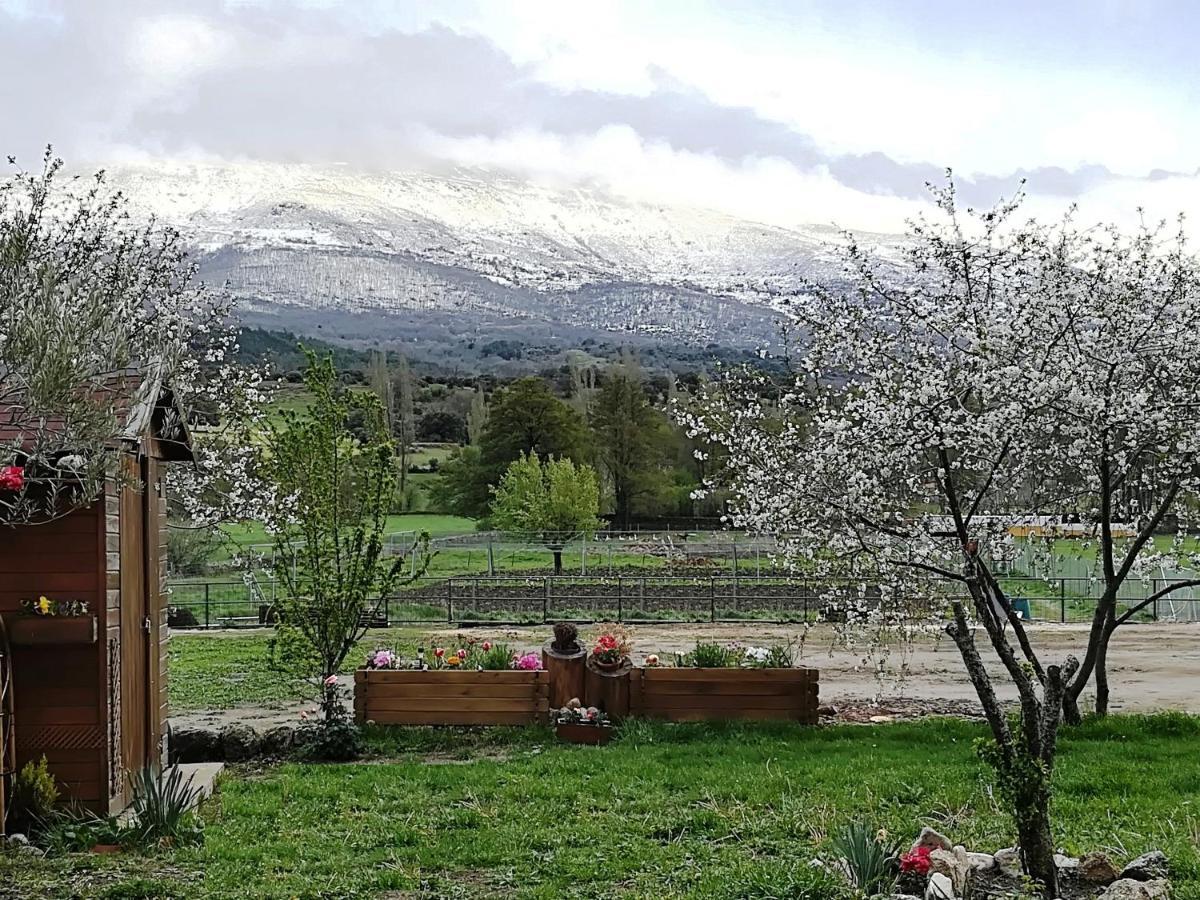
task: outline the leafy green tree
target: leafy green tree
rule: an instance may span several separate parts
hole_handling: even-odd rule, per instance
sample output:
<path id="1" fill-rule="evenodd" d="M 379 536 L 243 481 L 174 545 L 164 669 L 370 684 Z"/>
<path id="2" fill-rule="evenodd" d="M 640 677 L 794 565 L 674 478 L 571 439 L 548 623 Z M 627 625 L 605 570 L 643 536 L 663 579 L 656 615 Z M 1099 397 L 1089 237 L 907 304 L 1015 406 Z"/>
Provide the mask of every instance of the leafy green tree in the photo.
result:
<path id="1" fill-rule="evenodd" d="M 562 548 L 565 541 L 578 534 L 590 534 L 603 524 L 599 518 L 599 490 L 595 471 L 588 465 L 574 463 L 571 459 L 550 457 L 543 463 L 536 452 L 523 454 L 509 466 L 494 492 L 492 520 L 496 527 L 508 531 L 538 534 L 554 555 L 554 571 L 556 575 L 562 574 Z"/>
<path id="2" fill-rule="evenodd" d="M 554 395 L 542 378 L 529 377 L 518 380 L 495 394 L 480 443 L 482 464 L 486 467 L 490 484 L 496 484 L 512 462 L 523 454 L 536 453 L 543 457 L 553 456 L 582 462 L 586 459 L 588 430 L 581 415 Z"/>
<path id="3" fill-rule="evenodd" d="M 455 450 L 439 466 L 438 478 L 430 486 L 428 502 L 430 510 L 470 518 L 476 518 L 486 514 L 491 498 L 490 486 L 482 462 L 479 448 L 469 445 Z"/>
<path id="4" fill-rule="evenodd" d="M 668 494 L 673 480 L 668 462 L 677 442 L 672 428 L 665 415 L 651 406 L 638 369 L 632 361 L 624 361 L 610 371 L 594 399 L 591 424 L 597 464 L 613 497 L 614 519 L 622 525 L 628 525 L 639 499 L 657 513 L 661 512 L 660 500 Z"/>
<path id="5" fill-rule="evenodd" d="M 381 404 L 374 393 L 342 389 L 331 357 L 319 358 L 311 351 L 304 381 L 313 398 L 304 412 L 285 410 L 278 421 L 269 423 L 259 451 L 259 469 L 274 492 L 265 517 L 274 544 L 273 571 L 284 589 L 277 603 L 281 645 L 303 650 L 291 653 L 292 661 L 320 678 L 325 723 L 338 721 L 343 713 L 335 683 L 330 682 L 360 638 L 382 599 L 411 578 L 406 556 L 386 556 L 384 550 L 387 508 L 395 487 L 396 471 Z M 427 535 L 411 552 L 420 552 L 427 563 Z M 360 421 L 359 436 L 346 425 L 352 417 Z"/>

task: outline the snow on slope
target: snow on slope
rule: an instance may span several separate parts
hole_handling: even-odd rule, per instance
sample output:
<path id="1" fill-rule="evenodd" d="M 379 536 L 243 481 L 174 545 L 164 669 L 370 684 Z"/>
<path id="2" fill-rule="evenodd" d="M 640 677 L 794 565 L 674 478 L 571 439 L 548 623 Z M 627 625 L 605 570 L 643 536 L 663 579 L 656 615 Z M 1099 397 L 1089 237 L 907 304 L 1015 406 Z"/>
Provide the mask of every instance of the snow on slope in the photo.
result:
<path id="1" fill-rule="evenodd" d="M 444 175 L 402 173 L 368 174 L 346 168 L 262 163 L 215 165 L 169 163 L 109 170 L 110 183 L 128 196 L 135 208 L 177 227 L 207 256 L 203 269 L 255 303 L 316 309 L 483 311 L 501 317 L 528 317 L 617 330 L 641 330 L 703 341 L 726 333 L 739 317 L 755 321 L 749 332 L 770 330 L 765 302 L 796 287 L 800 276 L 821 277 L 838 271 L 829 247 L 841 238 L 829 228 L 790 230 L 743 221 L 716 212 L 639 204 L 580 189 L 552 189 L 473 170 Z M 653 302 L 645 300 L 647 287 L 660 291 Z"/>

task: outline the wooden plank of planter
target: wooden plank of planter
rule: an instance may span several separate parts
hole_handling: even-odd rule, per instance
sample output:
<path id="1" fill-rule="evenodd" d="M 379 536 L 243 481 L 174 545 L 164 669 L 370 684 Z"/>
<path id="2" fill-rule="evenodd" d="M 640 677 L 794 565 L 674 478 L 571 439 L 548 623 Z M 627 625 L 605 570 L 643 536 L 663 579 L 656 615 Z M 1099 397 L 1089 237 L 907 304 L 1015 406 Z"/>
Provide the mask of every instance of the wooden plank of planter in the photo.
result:
<path id="1" fill-rule="evenodd" d="M 463 683 L 457 684 L 431 683 L 387 683 L 385 689 L 387 698 L 468 698 L 519 698 L 527 701 L 545 690 L 536 682 L 521 684 L 508 683 L 494 684 Z"/>
<path id="2" fill-rule="evenodd" d="M 523 712 L 530 715 L 536 707 L 535 697 L 529 696 L 522 698 L 456 698 L 450 699 L 442 697 L 411 697 L 397 698 L 386 694 L 369 698 L 367 705 L 368 713 L 380 711 L 435 711 L 439 710 L 469 712 Z"/>
<path id="3" fill-rule="evenodd" d="M 411 711 L 384 711 L 368 715 L 367 719 L 381 725 L 524 725 L 534 724 L 534 717 L 527 711 L 516 713 L 510 712 L 496 713 L 462 712 L 443 710 L 433 712 Z"/>
<path id="4" fill-rule="evenodd" d="M 740 695 L 655 695 L 647 693 L 643 702 L 643 708 L 645 712 L 652 715 L 656 710 L 694 709 L 708 709 L 722 713 L 726 711 L 749 707 L 763 709 L 798 710 L 806 704 L 804 698 L 798 696 L 778 695 L 765 695 L 747 692 Z"/>
<path id="5" fill-rule="evenodd" d="M 765 696 L 786 696 L 807 693 L 809 683 L 802 681 L 783 680 L 773 681 L 718 680 L 704 681 L 661 681 L 651 678 L 643 681 L 643 690 L 646 695 L 662 696 L 667 695 L 727 695 L 740 696 L 750 693 Z"/>
<path id="6" fill-rule="evenodd" d="M 512 670 L 483 671 L 468 669 L 461 670 L 357 670 L 363 672 L 368 682 L 386 684 L 396 683 L 413 684 L 460 684 L 464 682 L 464 676 L 470 676 L 473 680 L 481 682 L 526 684 L 533 680 L 543 680 L 546 673 L 542 671 L 535 672 Z"/>

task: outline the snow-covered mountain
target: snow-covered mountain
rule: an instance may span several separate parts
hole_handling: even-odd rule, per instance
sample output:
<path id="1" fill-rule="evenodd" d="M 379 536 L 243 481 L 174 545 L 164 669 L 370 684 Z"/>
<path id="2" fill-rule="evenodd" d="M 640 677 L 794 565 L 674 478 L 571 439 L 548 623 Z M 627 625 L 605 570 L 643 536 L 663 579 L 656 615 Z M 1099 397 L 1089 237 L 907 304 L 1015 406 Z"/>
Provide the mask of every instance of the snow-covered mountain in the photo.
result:
<path id="1" fill-rule="evenodd" d="M 398 338 L 413 328 L 439 331 L 447 339 L 523 332 L 559 339 L 595 332 L 691 343 L 753 347 L 774 337 L 776 317 L 772 298 L 795 289 L 800 277 L 836 277 L 831 248 L 841 237 L 830 228 L 783 229 L 735 219 L 715 212 L 647 205 L 580 189 L 551 189 L 476 171 L 448 174 L 364 174 L 347 169 L 275 164 L 200 165 L 173 163 L 109 169 L 109 183 L 127 195 L 136 210 L 179 228 L 200 253 L 202 278 L 226 284 L 241 298 L 245 316 L 251 323 L 351 338 Z"/>

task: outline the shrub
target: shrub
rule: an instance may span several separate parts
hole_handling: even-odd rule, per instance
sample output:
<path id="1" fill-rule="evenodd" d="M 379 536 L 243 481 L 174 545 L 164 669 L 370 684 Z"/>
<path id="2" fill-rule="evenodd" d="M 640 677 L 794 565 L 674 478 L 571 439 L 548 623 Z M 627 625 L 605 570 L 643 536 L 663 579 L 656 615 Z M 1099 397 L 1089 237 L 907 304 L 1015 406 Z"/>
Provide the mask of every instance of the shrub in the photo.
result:
<path id="1" fill-rule="evenodd" d="M 867 897 L 890 893 L 898 878 L 898 847 L 884 839 L 881 833 L 874 832 L 867 826 L 861 823 L 855 823 L 845 827 L 832 836 L 833 848 L 840 858 L 843 867 L 851 882 Z"/>
<path id="2" fill-rule="evenodd" d="M 195 614 L 190 608 L 178 606 L 168 606 L 168 626 L 174 628 L 183 628 L 198 627 L 199 623 Z"/>
<path id="3" fill-rule="evenodd" d="M 356 725 L 346 718 L 332 721 L 323 721 L 302 727 L 297 730 L 295 738 L 295 755 L 301 759 L 311 761 L 345 762 L 357 759 L 364 753 L 365 747 L 360 731 Z"/>
<path id="4" fill-rule="evenodd" d="M 98 844 L 124 844 L 131 838 L 128 830 L 122 827 L 115 817 L 99 817 L 89 811 L 75 810 L 61 813 L 55 816 L 42 835 L 42 843 L 49 853 L 85 852 Z"/>
<path id="5" fill-rule="evenodd" d="M 8 822 L 11 833 L 28 833 L 42 828 L 49 822 L 60 793 L 53 777 L 49 772 L 47 760 L 44 754 L 38 763 L 30 761 L 17 773 L 12 785 L 12 796 Z"/>
<path id="6" fill-rule="evenodd" d="M 191 776 L 185 781 L 179 766 L 173 766 L 162 772 L 156 765 L 148 765 L 131 777 L 133 793 L 131 830 L 140 841 L 167 847 L 202 842 L 203 832 L 193 810 L 201 794 L 200 788 L 193 785 Z"/>
<path id="7" fill-rule="evenodd" d="M 565 622 L 560 622 L 553 625 L 554 637 L 551 648 L 556 652 L 564 655 L 575 653 L 582 649 L 578 639 L 578 629 L 573 623 Z"/>

